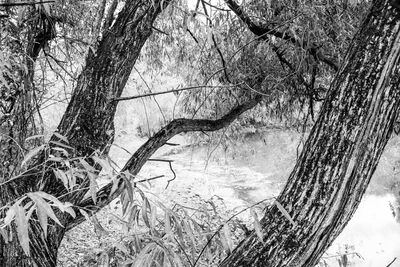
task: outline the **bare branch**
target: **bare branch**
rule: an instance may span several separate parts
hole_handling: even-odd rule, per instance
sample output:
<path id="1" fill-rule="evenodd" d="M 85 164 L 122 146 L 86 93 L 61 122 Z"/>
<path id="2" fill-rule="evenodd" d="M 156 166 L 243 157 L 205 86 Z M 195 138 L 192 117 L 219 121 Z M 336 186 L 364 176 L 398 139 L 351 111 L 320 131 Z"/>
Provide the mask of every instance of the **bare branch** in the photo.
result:
<path id="1" fill-rule="evenodd" d="M 153 136 L 135 152 L 127 162 L 121 172 L 129 171 L 133 176 L 138 174 L 142 167 L 155 152 L 164 145 L 166 144 L 169 139 L 176 135 L 184 132 L 205 131 L 214 131 L 219 130 L 227 126 L 246 111 L 251 109 L 257 105 L 262 98 L 259 94 L 256 97 L 234 108 L 221 118 L 216 120 L 198 119 L 177 119 L 172 121 Z M 115 183 L 117 183 L 117 189 L 112 191 L 114 183 L 109 183 L 97 192 L 97 203 L 93 202 L 92 198 L 87 198 L 78 205 L 88 211 L 89 210 L 92 215 L 96 213 L 115 199 L 122 193 L 125 187 L 124 180 L 121 176 Z M 85 221 L 85 217 L 79 214 L 67 227 L 68 230 L 73 228 L 81 223 Z"/>
<path id="2" fill-rule="evenodd" d="M 203 0 L 202 1 L 202 3 L 211 7 L 217 10 L 226 12 L 230 12 L 232 10 L 224 9 L 222 8 L 212 4 Z"/>
<path id="3" fill-rule="evenodd" d="M 390 266 L 396 261 L 397 257 L 396 257 L 385 267 L 389 267 Z"/>
<path id="4" fill-rule="evenodd" d="M 159 29 L 154 26 L 152 26 L 152 30 L 153 29 L 160 33 L 165 35 L 169 35 L 169 34 Z"/>
<path id="5" fill-rule="evenodd" d="M 235 84 L 233 85 L 217 85 L 219 86 L 205 85 L 195 86 L 187 87 L 176 89 L 161 92 L 157 92 L 145 94 L 134 96 L 122 97 L 114 98 L 113 101 L 123 101 L 135 99 L 152 96 L 159 95 L 176 92 L 191 90 L 197 89 L 208 88 L 218 88 L 223 89 L 235 87 L 241 84 Z"/>
<path id="6" fill-rule="evenodd" d="M 172 166 L 172 162 L 170 160 L 169 165 L 170 169 L 173 174 L 173 178 L 172 178 L 167 181 L 167 185 L 166 185 L 165 189 L 167 189 L 170 183 L 171 182 L 176 179 L 176 175 L 175 171 L 174 171 Z"/>
<path id="7" fill-rule="evenodd" d="M 18 2 L 4 3 L 0 3 L 0 7 L 6 7 L 19 6 L 36 5 L 48 3 L 53 3 L 56 1 L 52 0 L 48 0 L 50 1 L 31 2 Z"/>
<path id="8" fill-rule="evenodd" d="M 198 45 L 199 43 L 197 39 L 192 32 L 188 29 L 185 30 L 191 35 L 191 36 Z"/>

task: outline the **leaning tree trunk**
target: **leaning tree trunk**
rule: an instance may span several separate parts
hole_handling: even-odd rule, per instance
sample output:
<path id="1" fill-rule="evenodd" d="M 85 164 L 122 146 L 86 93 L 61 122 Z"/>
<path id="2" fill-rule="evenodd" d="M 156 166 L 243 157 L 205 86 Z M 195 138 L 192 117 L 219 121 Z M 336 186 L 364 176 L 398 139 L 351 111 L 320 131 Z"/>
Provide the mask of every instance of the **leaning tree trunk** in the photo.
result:
<path id="1" fill-rule="evenodd" d="M 263 241 L 253 232 L 250 236 L 240 243 L 233 253 L 222 262 L 221 266 L 267 266 L 271 267 L 290 266 L 313 266 L 318 263 L 320 257 L 342 230 L 353 215 L 364 193 L 375 170 L 383 150 L 392 132 L 392 127 L 399 110 L 400 90 L 400 65 L 399 61 L 400 47 L 400 1 L 378 0 L 373 2 L 373 6 L 351 44 L 343 65 L 333 82 L 318 119 L 310 133 L 309 137 L 284 189 L 277 200 L 289 214 L 290 218 L 275 204 L 268 209 L 261 222 Z"/>
<path id="2" fill-rule="evenodd" d="M 113 136 L 113 120 L 115 115 L 117 103 L 114 99 L 120 96 L 136 61 L 145 42 L 151 34 L 153 22 L 164 8 L 169 4 L 170 0 L 141 1 L 128 0 L 120 12 L 112 27 L 105 32 L 96 52 L 90 51 L 86 61 L 86 65 L 79 77 L 70 102 L 64 115 L 58 127 L 58 132 L 68 139 L 68 144 L 75 149 L 70 152 L 77 156 L 87 156 L 96 150 L 105 151 Z M 0 237 L 0 266 L 56 266 L 58 248 L 66 231 L 64 227 L 52 224 L 45 239 L 43 230 L 36 220 L 29 220 L 29 232 L 31 256 L 25 256 L 16 236 L 8 244 Z M 20 176 L 17 180 L 0 187 L 0 192 L 2 193 L 1 206 L 14 201 L 29 191 L 44 191 L 57 197 L 65 193 L 65 187 L 54 175 L 50 167 L 44 174 L 41 165 L 46 158 L 42 156 L 31 166 L 32 170 Z M 77 203 L 87 191 L 82 188 L 87 187 L 85 180 L 78 193 L 69 195 L 67 199 L 61 200 Z M 59 213 L 58 215 L 60 222 L 67 226 L 72 218 L 67 215 Z"/>

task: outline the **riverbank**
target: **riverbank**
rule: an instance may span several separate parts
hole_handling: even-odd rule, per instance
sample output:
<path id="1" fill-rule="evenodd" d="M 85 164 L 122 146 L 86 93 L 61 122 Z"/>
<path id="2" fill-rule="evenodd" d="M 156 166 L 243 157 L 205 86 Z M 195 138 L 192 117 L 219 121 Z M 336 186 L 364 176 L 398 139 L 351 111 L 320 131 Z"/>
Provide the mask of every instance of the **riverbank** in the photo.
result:
<path id="1" fill-rule="evenodd" d="M 253 204 L 261 200 L 271 198 L 278 195 L 295 163 L 297 154 L 300 152 L 302 135 L 295 131 L 272 129 L 262 134 L 249 135 L 242 141 L 227 149 L 211 145 L 189 146 L 186 138 L 180 135 L 170 142 L 179 144 L 184 148 L 174 147 L 164 147 L 151 158 L 172 160 L 173 173 L 168 163 L 151 161 L 147 163 L 140 174 L 140 178 L 147 178 L 162 175 L 165 177 L 151 182 L 150 194 L 155 196 L 166 205 L 172 205 L 178 203 L 191 207 L 197 206 L 194 199 L 199 198 L 206 200 L 216 196 L 222 200 L 227 210 L 236 211 Z M 397 203 L 394 194 L 396 181 L 400 180 L 397 174 L 397 166 L 400 159 L 400 138 L 394 137 L 390 141 L 377 169 L 367 193 L 349 224 L 327 252 L 323 259 L 329 266 L 344 266 L 385 266 L 395 257 L 400 257 L 400 247 L 397 242 L 400 238 L 400 225 L 392 214 Z M 126 135 L 121 135 L 115 143 L 129 151 L 134 152 L 144 140 L 140 138 Z M 111 156 L 121 167 L 130 154 L 114 145 Z M 105 226 L 110 228 L 113 236 L 119 236 L 124 232 L 112 223 Z M 102 222 L 109 222 L 106 218 L 113 210 L 112 208 L 99 216 Z M 239 218 L 251 225 L 251 220 L 248 213 L 242 213 Z M 98 240 L 98 244 L 104 246 L 111 242 Z M 90 228 L 85 223 L 86 231 Z M 85 248 L 90 252 L 90 245 Z M 74 234 L 69 232 L 70 238 Z"/>

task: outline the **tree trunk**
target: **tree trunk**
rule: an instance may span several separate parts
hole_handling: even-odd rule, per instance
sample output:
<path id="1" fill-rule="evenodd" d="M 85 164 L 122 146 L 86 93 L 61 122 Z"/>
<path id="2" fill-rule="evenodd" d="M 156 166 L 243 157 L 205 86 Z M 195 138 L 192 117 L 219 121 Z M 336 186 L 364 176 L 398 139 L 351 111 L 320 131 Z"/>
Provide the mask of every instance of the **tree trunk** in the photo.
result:
<path id="1" fill-rule="evenodd" d="M 314 266 L 328 247 L 339 234 L 353 215 L 366 189 L 384 148 L 391 135 L 394 122 L 399 110 L 400 90 L 400 66 L 399 62 L 400 46 L 400 14 L 398 1 L 379 0 L 373 2 L 373 6 L 352 42 L 344 62 L 331 86 L 330 92 L 322 107 L 319 117 L 285 186 L 277 200 L 278 204 L 272 205 L 266 212 L 261 222 L 263 236 L 262 241 L 254 232 L 239 244 L 237 248 L 222 262 L 220 266 L 267 266 L 271 267 L 286 266 Z M 284 215 L 281 204 L 290 216 Z"/>
<path id="2" fill-rule="evenodd" d="M 4 88 L 10 88 L 10 91 L 14 91 L 14 95 L 6 99 L 9 109 L 11 115 L 2 117 L 0 132 L 2 136 L 0 143 L 1 150 L 0 155 L 0 183 L 4 182 L 19 172 L 20 162 L 23 157 L 24 150 L 30 148 L 25 146 L 25 139 L 29 136 L 41 133 L 37 131 L 33 118 L 35 102 L 32 96 L 35 89 L 34 80 L 34 65 L 39 54 L 44 45 L 56 36 L 49 34 L 44 34 L 38 22 L 39 15 L 34 8 L 29 8 L 27 14 L 27 22 L 24 29 L 21 27 L 10 27 L 8 23 L 2 22 L 2 33 L 9 35 L 19 42 L 9 42 L 5 45 L 13 56 L 15 60 L 20 59 L 13 66 L 13 71 L 14 75 L 7 80 L 10 84 L 0 84 Z M 7 243 L 0 237 L 0 266 L 28 266 L 34 263 L 23 252 L 18 240 L 15 228 L 11 229 L 14 240 Z M 2 186 L 0 189 L 0 206 L 3 207 L 11 202 L 14 196 L 13 192 Z M 45 246 L 40 253 L 48 253 Z M 4 212 L 1 210 L 0 216 L 4 216 Z"/>
<path id="3" fill-rule="evenodd" d="M 142 0 L 138 1 L 128 0 L 124 5 L 111 29 L 105 33 L 95 54 L 90 50 L 86 61 L 86 65 L 78 79 L 72 98 L 58 127 L 58 132 L 67 138 L 70 146 L 74 148 L 73 154 L 80 156 L 90 155 L 94 150 L 106 151 L 113 138 L 113 121 L 116 109 L 117 103 L 114 99 L 120 97 L 133 67 L 145 42 L 151 34 L 153 22 L 164 8 L 169 4 L 170 0 L 160 0 L 152 1 Z M 29 220 L 29 231 L 31 256 L 24 255 L 13 226 L 13 240 L 7 243 L 0 237 L 0 266 L 56 266 L 58 248 L 61 242 L 66 230 L 54 223 L 49 227 L 46 239 L 43 230 L 36 220 Z M 42 155 L 33 165 L 39 166 L 21 176 L 15 181 L 8 183 L 0 188 L 1 196 L 1 206 L 14 201 L 26 193 L 32 191 L 44 191 L 57 197 L 65 191 L 65 187 L 54 175 L 50 168 L 45 174 L 40 164 L 46 159 Z M 84 195 L 87 190 L 78 190 L 79 193 L 74 194 L 65 200 L 76 204 Z M 60 221 L 66 227 L 71 220 L 71 216 L 57 212 Z"/>

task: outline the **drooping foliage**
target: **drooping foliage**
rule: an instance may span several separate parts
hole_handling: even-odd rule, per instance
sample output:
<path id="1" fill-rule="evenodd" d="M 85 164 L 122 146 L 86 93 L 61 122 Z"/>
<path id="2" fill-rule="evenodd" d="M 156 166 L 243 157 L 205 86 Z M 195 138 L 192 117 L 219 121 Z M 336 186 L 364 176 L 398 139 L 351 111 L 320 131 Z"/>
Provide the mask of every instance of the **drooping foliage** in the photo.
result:
<path id="1" fill-rule="evenodd" d="M 209 237 L 206 233 L 216 229 L 215 220 L 203 226 L 186 214 L 183 209 L 162 209 L 164 220 L 160 222 L 156 220 L 156 209 L 136 186 L 139 170 L 154 152 L 176 134 L 189 131 L 214 131 L 226 126 L 244 112 L 262 102 L 251 115 L 243 116 L 237 125 L 248 127 L 263 126 L 275 120 L 291 125 L 312 123 L 332 79 L 343 60 L 352 36 L 368 6 L 366 2 L 350 1 L 251 1 L 241 4 L 228 0 L 223 3 L 175 1 L 166 8 L 168 1 L 154 1 L 144 4 L 152 13 L 146 24 L 142 31 L 135 28 L 136 24 L 129 21 L 131 14 L 123 7 L 134 6 L 132 1 L 60 1 L 53 4 L 30 5 L 15 7 L 1 7 L 1 39 L 4 49 L 0 72 L 1 97 L 2 171 L 2 180 L 32 178 L 28 183 L 35 192 L 20 192 L 20 188 L 2 191 L 2 206 L 3 228 L 13 228 L 8 232 L 0 231 L 4 240 L 16 235 L 23 251 L 30 254 L 30 241 L 37 256 L 41 253 L 40 244 L 44 239 L 29 239 L 47 234 L 49 220 L 54 223 L 50 233 L 52 245 L 57 246 L 65 232 L 61 225 L 71 229 L 120 195 L 127 227 L 145 226 L 148 243 L 133 238 L 120 248 L 123 260 L 149 264 L 155 262 L 173 266 L 180 262 L 194 264 L 198 261 L 213 265 L 225 255 L 218 242 L 231 250 L 228 226 L 218 228 L 216 242 L 207 247 Z M 183 115 L 190 118 L 203 118 L 198 120 L 182 119 L 174 120 L 151 138 L 137 151 L 120 171 L 106 154 L 113 140 L 113 121 L 118 98 L 122 91 L 143 44 L 148 41 L 141 54 L 140 61 L 146 64 L 149 72 L 161 71 L 184 80 L 181 86 L 197 86 L 201 88 L 177 94 Z M 69 105 L 59 127 L 63 134 L 54 134 L 48 143 L 44 143 L 40 112 L 42 107 L 57 102 Z M 64 81 L 65 89 L 62 94 L 52 95 L 52 86 L 59 79 Z M 96 179 L 106 173 L 110 179 L 99 190 Z M 218 256 L 199 259 L 203 252 Z M 27 174 L 18 176 L 26 167 L 32 167 Z M 205 247 L 192 246 L 198 241 L 205 242 Z M 42 165 L 43 179 L 36 175 Z M 54 257 L 57 252 L 49 250 L 44 251 Z M 19 196 L 12 201 L 8 201 L 13 194 Z M 127 27 L 132 36 L 125 35 Z M 131 53 L 131 47 L 139 49 Z M 162 12 L 157 21 L 152 21 Z M 124 47 L 128 41 L 132 46 Z M 178 251 L 179 255 L 169 253 Z"/>
<path id="2" fill-rule="evenodd" d="M 296 125 L 314 121 L 320 103 L 324 98 L 332 78 L 343 59 L 345 52 L 358 24 L 368 8 L 368 3 L 359 1 L 320 1 L 316 2 L 302 1 L 247 1 L 239 6 L 235 1 L 225 1 L 228 5 L 221 3 L 213 5 L 203 1 L 197 1 L 196 5 L 170 6 L 157 27 L 161 30 L 151 37 L 149 44 L 146 48 L 146 59 L 155 62 L 154 66 L 161 66 L 161 57 L 174 66 L 173 70 L 183 74 L 188 84 L 211 85 L 232 85 L 232 88 L 216 88 L 184 92 L 181 101 L 185 112 L 193 116 L 204 116 L 217 117 L 229 108 L 232 104 L 257 92 L 264 96 L 262 104 L 253 112 L 241 120 L 243 125 L 260 124 L 268 124 L 273 118 L 275 123 L 280 120 L 288 125 Z M 242 15 L 236 16 L 237 11 Z"/>

